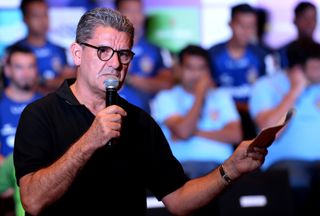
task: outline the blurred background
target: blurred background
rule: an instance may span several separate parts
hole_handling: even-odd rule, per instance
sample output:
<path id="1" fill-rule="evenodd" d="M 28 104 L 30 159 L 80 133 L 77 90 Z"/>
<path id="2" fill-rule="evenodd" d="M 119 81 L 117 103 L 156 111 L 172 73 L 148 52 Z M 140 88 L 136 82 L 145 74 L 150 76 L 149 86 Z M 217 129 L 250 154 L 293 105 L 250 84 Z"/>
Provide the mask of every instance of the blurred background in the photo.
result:
<path id="1" fill-rule="evenodd" d="M 227 40 L 232 35 L 228 25 L 230 14 L 230 6 L 240 3 L 248 3 L 255 7 L 263 9 L 267 13 L 266 20 L 265 33 L 262 40 L 271 47 L 276 49 L 296 37 L 296 30 L 293 23 L 294 13 L 294 7 L 300 0 L 288 0 L 284 1 L 274 0 L 246 0 L 246 1 L 234 0 L 144 0 L 145 11 L 148 16 L 148 27 L 147 36 L 153 42 L 164 48 L 167 48 L 174 53 L 178 52 L 181 48 L 190 43 L 200 44 L 207 48 L 216 43 Z M 112 0 L 48 0 L 49 6 L 49 15 L 50 25 L 49 38 L 54 42 L 66 48 L 74 41 L 76 25 L 77 22 L 85 10 L 98 6 L 113 7 Z M 5 47 L 26 36 L 26 28 L 23 22 L 21 13 L 19 9 L 20 0 L 0 0 L 0 56 L 4 53 Z M 317 27 L 314 36 L 316 40 L 320 39 L 319 23 Z M 320 1 L 312 1 L 318 8 L 320 5 Z"/>

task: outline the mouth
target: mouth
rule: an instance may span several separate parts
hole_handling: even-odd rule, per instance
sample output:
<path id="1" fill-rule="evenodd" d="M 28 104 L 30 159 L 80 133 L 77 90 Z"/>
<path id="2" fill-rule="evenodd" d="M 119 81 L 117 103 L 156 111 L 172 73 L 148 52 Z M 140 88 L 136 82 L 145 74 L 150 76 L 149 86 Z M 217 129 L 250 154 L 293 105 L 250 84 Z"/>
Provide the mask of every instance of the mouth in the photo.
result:
<path id="1" fill-rule="evenodd" d="M 101 72 L 103 73 L 98 73 L 96 76 L 97 79 L 101 77 L 111 77 L 115 78 L 120 79 L 120 73 L 111 73 Z"/>

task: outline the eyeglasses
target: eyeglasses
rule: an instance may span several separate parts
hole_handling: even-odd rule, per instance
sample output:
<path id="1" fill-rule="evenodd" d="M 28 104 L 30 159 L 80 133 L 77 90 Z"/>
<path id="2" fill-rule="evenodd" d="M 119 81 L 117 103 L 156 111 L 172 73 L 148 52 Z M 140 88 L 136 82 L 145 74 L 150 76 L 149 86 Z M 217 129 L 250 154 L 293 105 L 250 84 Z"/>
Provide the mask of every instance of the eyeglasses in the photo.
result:
<path id="1" fill-rule="evenodd" d="M 78 44 L 93 48 L 97 50 L 97 54 L 98 58 L 102 61 L 107 61 L 111 59 L 115 52 L 117 53 L 119 60 L 121 64 L 129 64 L 135 54 L 135 53 L 130 50 L 115 50 L 112 48 L 108 46 L 101 46 L 97 47 L 87 43 L 81 42 Z"/>

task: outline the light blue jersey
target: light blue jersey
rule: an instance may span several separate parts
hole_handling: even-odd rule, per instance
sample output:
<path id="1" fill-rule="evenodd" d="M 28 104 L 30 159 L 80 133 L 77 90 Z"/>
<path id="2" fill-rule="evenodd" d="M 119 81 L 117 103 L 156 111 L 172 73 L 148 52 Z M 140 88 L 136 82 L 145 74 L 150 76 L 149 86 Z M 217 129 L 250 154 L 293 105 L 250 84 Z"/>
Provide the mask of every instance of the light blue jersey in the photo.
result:
<path id="1" fill-rule="evenodd" d="M 231 155 L 233 151 L 233 147 L 232 144 L 223 143 L 218 141 L 215 141 L 205 138 L 194 136 L 186 140 L 173 140 L 169 130 L 165 125 L 164 121 L 174 115 L 186 115 L 191 108 L 195 99 L 193 95 L 185 91 L 181 84 L 171 89 L 159 92 L 152 102 L 151 107 L 152 115 L 162 128 L 168 140 L 174 155 L 180 162 L 189 161 L 211 161 L 221 163 Z M 212 89 L 207 93 L 202 112 L 199 120 L 197 124 L 198 129 L 206 131 L 220 130 L 227 124 L 234 121 L 239 121 L 239 116 L 232 98 L 224 89 Z"/>
<path id="2" fill-rule="evenodd" d="M 263 168 L 267 168 L 271 165 L 281 160 L 304 160 L 309 161 L 320 160 L 320 84 L 312 85 L 306 88 L 294 105 L 295 113 L 289 123 L 280 135 L 268 149 L 269 152 L 264 163 Z M 270 77 L 265 77 L 258 81 L 253 88 L 252 97 L 249 104 L 251 114 L 254 118 L 260 112 L 277 106 L 288 92 L 290 88 L 290 83 L 287 76 L 283 73 L 278 73 Z"/>

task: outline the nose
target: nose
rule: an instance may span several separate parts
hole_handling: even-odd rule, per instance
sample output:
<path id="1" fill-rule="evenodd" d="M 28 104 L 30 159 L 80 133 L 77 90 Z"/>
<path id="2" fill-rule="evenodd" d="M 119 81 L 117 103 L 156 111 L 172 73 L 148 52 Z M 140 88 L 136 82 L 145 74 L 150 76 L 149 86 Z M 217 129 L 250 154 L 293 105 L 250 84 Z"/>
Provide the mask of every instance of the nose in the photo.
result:
<path id="1" fill-rule="evenodd" d="M 110 66 L 115 69 L 119 68 L 121 65 L 117 51 L 116 53 L 115 51 L 111 58 L 107 61 L 108 65 L 109 66 Z"/>

